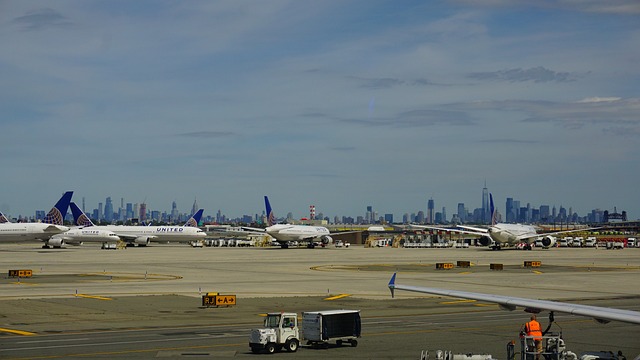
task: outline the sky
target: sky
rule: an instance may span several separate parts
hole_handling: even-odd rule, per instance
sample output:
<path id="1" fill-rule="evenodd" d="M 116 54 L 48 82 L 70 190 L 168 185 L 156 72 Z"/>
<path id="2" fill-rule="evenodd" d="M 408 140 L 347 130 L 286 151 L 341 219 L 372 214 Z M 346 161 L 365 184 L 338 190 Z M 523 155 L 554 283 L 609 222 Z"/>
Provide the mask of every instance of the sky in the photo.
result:
<path id="1" fill-rule="evenodd" d="M 72 1 L 0 0 L 0 210 L 13 216 L 50 209 L 64 191 L 73 190 L 75 201 L 93 209 L 108 196 L 134 203 L 146 202 L 149 209 L 170 209 L 173 200 L 181 211 L 188 213 L 195 198 L 208 216 L 220 210 L 231 217 L 264 212 L 263 196 L 268 194 L 277 216 L 305 217 L 311 204 L 326 216 L 359 216 L 370 206 L 380 215 L 391 213 L 400 221 L 402 214 L 426 210 L 427 199 L 433 198 L 438 212 L 444 206 L 450 218 L 461 201 L 471 210 L 480 207 L 485 181 L 502 214 L 507 196 L 520 200 L 522 204 L 564 206 L 584 216 L 593 209 L 627 211 L 629 219 L 640 219 L 640 3 L 635 0 L 490 0 L 408 1 L 386 0 Z"/>

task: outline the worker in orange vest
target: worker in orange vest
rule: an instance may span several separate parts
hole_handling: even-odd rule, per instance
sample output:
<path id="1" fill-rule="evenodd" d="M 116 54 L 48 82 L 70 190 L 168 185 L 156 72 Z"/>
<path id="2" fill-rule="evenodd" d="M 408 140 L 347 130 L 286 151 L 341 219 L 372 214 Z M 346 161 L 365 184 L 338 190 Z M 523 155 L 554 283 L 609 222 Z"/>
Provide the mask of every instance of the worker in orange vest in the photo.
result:
<path id="1" fill-rule="evenodd" d="M 536 319 L 536 314 L 530 316 L 530 321 L 525 324 L 524 327 L 527 336 L 529 336 L 533 339 L 536 351 L 536 360 L 539 360 L 540 354 L 542 351 L 542 337 L 543 335 L 540 324 Z"/>

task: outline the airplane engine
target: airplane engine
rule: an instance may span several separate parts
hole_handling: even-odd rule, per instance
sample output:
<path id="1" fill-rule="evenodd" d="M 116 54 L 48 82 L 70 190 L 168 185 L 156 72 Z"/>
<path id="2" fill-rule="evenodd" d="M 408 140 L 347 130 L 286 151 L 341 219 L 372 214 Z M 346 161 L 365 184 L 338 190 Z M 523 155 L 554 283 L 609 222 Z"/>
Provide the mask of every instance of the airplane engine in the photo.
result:
<path id="1" fill-rule="evenodd" d="M 322 244 L 326 245 L 332 243 L 333 241 L 332 237 L 326 235 L 319 238 L 321 239 Z"/>
<path id="2" fill-rule="evenodd" d="M 490 237 L 486 236 L 483 236 L 479 239 L 479 243 L 483 246 L 490 246 L 493 242 L 493 241 Z"/>
<path id="3" fill-rule="evenodd" d="M 134 244 L 138 245 L 139 246 L 146 246 L 148 245 L 150 241 L 150 237 L 140 236 L 142 237 L 138 237 L 134 240 Z"/>
<path id="4" fill-rule="evenodd" d="M 46 243 L 47 246 L 50 246 L 56 248 L 61 248 L 65 243 L 63 239 L 59 238 L 50 238 Z"/>
<path id="5" fill-rule="evenodd" d="M 545 247 L 551 247 L 555 246 L 556 242 L 556 238 L 552 236 L 544 236 L 542 239 L 542 245 Z"/>

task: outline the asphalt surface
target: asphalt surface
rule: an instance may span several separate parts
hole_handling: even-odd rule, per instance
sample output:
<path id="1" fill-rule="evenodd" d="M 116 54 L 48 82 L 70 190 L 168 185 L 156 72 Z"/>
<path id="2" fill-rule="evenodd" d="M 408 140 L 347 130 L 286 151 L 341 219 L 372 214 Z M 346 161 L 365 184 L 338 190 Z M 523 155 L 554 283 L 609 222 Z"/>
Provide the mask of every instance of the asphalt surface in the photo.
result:
<path id="1" fill-rule="evenodd" d="M 560 249 L 525 251 L 490 251 L 483 249 L 406 249 L 353 247 L 338 249 L 191 248 L 184 245 L 160 245 L 122 250 L 100 250 L 98 245 L 45 250 L 34 244 L 0 244 L 0 332 L 0 359 L 105 358 L 221 358 L 265 356 L 280 358 L 338 358 L 396 359 L 419 358 L 423 350 L 449 350 L 455 353 L 492 354 L 494 358 L 506 359 L 506 343 L 518 340 L 518 331 L 529 315 L 519 310 L 511 312 L 501 310 L 495 305 L 398 291 L 392 300 L 386 285 L 393 272 L 398 272 L 397 283 L 574 302 L 640 311 L 640 249 L 609 250 L 597 249 Z M 357 347 L 346 346 L 317 349 L 304 346 L 295 354 L 253 355 L 248 346 L 249 329 L 261 326 L 263 313 L 277 311 L 298 312 L 330 309 L 359 309 L 362 315 L 362 336 Z M 640 354 L 640 326 L 614 322 L 604 325 L 589 319 L 556 313 L 556 323 L 552 330 L 561 331 L 569 349 L 576 353 L 601 350 L 622 351 L 629 360 Z M 237 305 L 229 307 L 203 307 L 201 296 L 207 292 L 237 295 Z M 472 267 L 436 271 L 436 262 L 470 261 Z M 8 277 L 8 270 L 31 269 L 34 277 L 19 279 Z M 540 268 L 523 267 L 524 261 L 541 261 Z M 489 270 L 490 263 L 503 263 L 503 271 Z M 547 324 L 546 314 L 538 316 L 544 328 Z"/>

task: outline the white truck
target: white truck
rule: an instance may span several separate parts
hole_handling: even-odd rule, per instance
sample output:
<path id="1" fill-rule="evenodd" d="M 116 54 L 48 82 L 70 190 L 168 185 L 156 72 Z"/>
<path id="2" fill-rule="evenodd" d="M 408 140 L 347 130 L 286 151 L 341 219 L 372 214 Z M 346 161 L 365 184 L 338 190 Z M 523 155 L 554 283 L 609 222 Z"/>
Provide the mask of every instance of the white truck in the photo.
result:
<path id="1" fill-rule="evenodd" d="M 294 313 L 268 313 L 264 322 L 264 328 L 252 329 L 249 338 L 249 345 L 253 354 L 262 352 L 271 353 L 284 349 L 289 352 L 294 352 L 298 350 L 301 341 L 306 341 L 307 345 L 328 347 L 330 341 L 335 341 L 339 347 L 345 342 L 349 342 L 353 348 L 357 345 L 357 339 L 361 333 L 361 323 L 359 310 L 329 310 L 331 311 L 302 312 L 302 330 L 298 325 L 298 315 Z"/>

